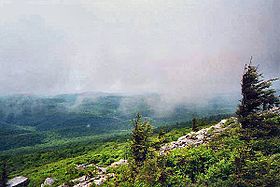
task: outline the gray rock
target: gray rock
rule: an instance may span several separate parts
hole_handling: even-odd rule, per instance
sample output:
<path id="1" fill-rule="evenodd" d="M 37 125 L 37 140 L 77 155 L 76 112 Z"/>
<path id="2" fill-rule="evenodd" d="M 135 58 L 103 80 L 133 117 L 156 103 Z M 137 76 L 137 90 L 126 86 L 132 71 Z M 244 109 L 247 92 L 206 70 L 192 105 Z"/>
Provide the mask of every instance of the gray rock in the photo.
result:
<path id="1" fill-rule="evenodd" d="M 21 176 L 17 176 L 19 177 L 16 177 L 8 181 L 8 187 L 27 187 L 29 183 L 29 179 L 27 177 Z"/>
<path id="2" fill-rule="evenodd" d="M 122 159 L 116 162 L 112 163 L 110 167 L 115 167 L 125 164 L 129 163 L 128 162 L 127 160 Z"/>
<path id="3" fill-rule="evenodd" d="M 226 130 L 227 129 L 232 127 L 232 125 L 229 125 L 225 127 L 223 127 L 225 123 L 226 123 L 228 119 L 224 119 L 217 123 L 217 124 L 207 128 L 202 129 L 197 132 L 191 132 L 177 139 L 179 140 L 172 142 L 168 144 L 163 145 L 160 150 L 160 155 L 163 155 L 174 149 L 178 148 L 182 148 L 193 145 L 196 146 L 207 143 L 217 134 L 218 134 Z M 234 123 L 233 124 L 237 123 L 237 119 L 233 117 L 230 119 L 233 119 Z M 280 111 L 280 108 L 278 109 L 275 111 Z"/>
<path id="4" fill-rule="evenodd" d="M 204 135 L 203 134 L 199 134 L 198 136 L 197 134 L 197 139 L 199 140 L 203 140 L 204 139 Z"/>
<path id="5" fill-rule="evenodd" d="M 54 184 L 55 180 L 52 178 L 46 178 L 43 184 L 41 184 L 41 187 L 50 186 Z"/>

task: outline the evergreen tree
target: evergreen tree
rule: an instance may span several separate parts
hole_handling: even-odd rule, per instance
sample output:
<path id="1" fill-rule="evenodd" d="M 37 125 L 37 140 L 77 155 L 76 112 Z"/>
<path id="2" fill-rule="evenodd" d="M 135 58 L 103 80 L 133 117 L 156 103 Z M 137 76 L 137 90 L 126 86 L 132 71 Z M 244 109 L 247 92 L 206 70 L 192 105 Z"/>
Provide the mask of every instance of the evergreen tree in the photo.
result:
<path id="1" fill-rule="evenodd" d="M 198 131 L 197 119 L 195 118 L 193 118 L 192 121 L 192 131 L 196 132 L 197 131 Z"/>
<path id="2" fill-rule="evenodd" d="M 257 126 L 261 125 L 260 118 L 256 116 L 261 112 L 268 110 L 275 106 L 279 106 L 279 97 L 275 95 L 276 91 L 270 88 L 273 81 L 278 79 L 271 79 L 266 81 L 262 79 L 263 75 L 258 72 L 258 67 L 252 65 L 251 60 L 249 65 L 245 65 L 244 72 L 242 78 L 241 85 L 242 99 L 237 111 L 238 116 L 243 128 L 257 128 Z"/>
<path id="3" fill-rule="evenodd" d="M 8 185 L 7 186 L 8 178 L 7 169 L 7 165 L 6 161 L 3 161 L 2 164 L 2 168 L 0 182 L 0 187 L 7 187 Z"/>
<path id="4" fill-rule="evenodd" d="M 152 126 L 148 123 L 150 122 L 144 121 L 142 120 L 142 116 L 138 113 L 136 117 L 133 121 L 133 125 L 134 127 L 132 131 L 132 136 L 131 151 L 132 157 L 135 162 L 136 165 L 141 166 L 146 159 L 148 155 L 148 151 L 150 146 L 150 142 L 149 139 L 152 133 Z"/>
<path id="5" fill-rule="evenodd" d="M 250 114 L 255 113 L 260 110 L 261 103 L 261 94 L 256 86 L 261 83 L 260 82 L 259 78 L 263 75 L 259 74 L 256 66 L 252 66 L 250 62 L 250 65 L 245 65 L 244 72 L 241 83 L 241 87 L 242 99 L 238 109 L 237 114 L 241 120 L 242 119 Z"/>

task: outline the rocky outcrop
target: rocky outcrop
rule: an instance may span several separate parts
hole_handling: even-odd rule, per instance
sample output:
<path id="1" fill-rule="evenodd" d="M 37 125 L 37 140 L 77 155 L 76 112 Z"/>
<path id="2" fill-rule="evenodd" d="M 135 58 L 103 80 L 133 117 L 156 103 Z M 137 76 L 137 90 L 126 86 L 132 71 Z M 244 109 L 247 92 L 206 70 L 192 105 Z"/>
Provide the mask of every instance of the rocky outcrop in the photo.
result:
<path id="1" fill-rule="evenodd" d="M 113 168 L 122 165 L 126 164 L 129 162 L 126 160 L 122 159 L 118 161 L 111 164 L 110 166 L 106 167 L 100 167 L 93 164 L 86 165 L 86 164 L 79 165 L 78 164 L 77 169 L 85 169 L 91 166 L 95 166 L 97 170 L 97 175 L 93 177 L 83 176 L 75 179 L 71 181 L 77 184 L 72 187 L 89 187 L 93 185 L 91 184 L 94 184 L 98 186 L 102 185 L 105 181 L 112 177 L 114 177 L 114 173 L 107 173 L 107 169 L 111 167 Z M 58 187 L 68 187 L 68 186 L 64 184 L 60 186 Z"/>
<path id="2" fill-rule="evenodd" d="M 8 187 L 27 187 L 29 183 L 29 179 L 27 177 L 21 176 L 19 176 L 14 178 L 10 180 L 9 180 L 7 184 L 8 184 Z"/>
<path id="3" fill-rule="evenodd" d="M 46 178 L 43 184 L 41 184 L 41 187 L 45 187 L 53 185 L 55 181 L 53 178 L 48 178 L 50 177 Z"/>
<path id="4" fill-rule="evenodd" d="M 218 124 L 211 126 L 212 127 L 202 129 L 196 132 L 192 132 L 186 135 L 181 137 L 176 141 L 169 143 L 161 147 L 160 151 L 160 155 L 162 155 L 174 149 L 179 148 L 183 148 L 189 146 L 197 146 L 208 142 L 217 134 L 218 134 L 231 127 L 233 123 L 234 124 L 237 123 L 237 119 L 233 117 L 229 119 L 227 119 L 221 120 Z M 227 122 L 231 122 L 230 123 L 226 125 Z"/>

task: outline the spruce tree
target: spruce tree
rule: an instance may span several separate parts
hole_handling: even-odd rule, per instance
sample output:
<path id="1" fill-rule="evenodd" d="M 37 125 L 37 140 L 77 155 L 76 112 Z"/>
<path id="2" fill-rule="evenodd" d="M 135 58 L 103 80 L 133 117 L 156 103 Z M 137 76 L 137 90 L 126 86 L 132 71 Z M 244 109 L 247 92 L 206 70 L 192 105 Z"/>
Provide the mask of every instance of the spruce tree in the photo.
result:
<path id="1" fill-rule="evenodd" d="M 273 81 L 278 79 L 263 80 L 263 75 L 258 71 L 258 67 L 251 64 L 251 60 L 249 65 L 245 65 L 244 72 L 242 77 L 241 86 L 242 99 L 237 111 L 238 116 L 243 128 L 259 128 L 262 122 L 261 118 L 259 114 L 272 108 L 279 105 L 279 97 L 275 95 L 276 91 L 270 88 Z"/>
<path id="2" fill-rule="evenodd" d="M 259 79 L 262 75 L 258 73 L 257 67 L 256 66 L 252 66 L 251 63 L 249 65 L 245 65 L 244 72 L 243 77 L 242 75 L 241 88 L 242 98 L 241 103 L 237 111 L 237 114 L 239 117 L 241 119 L 253 113 L 255 113 L 260 110 L 261 103 L 261 94 L 259 90 L 257 85 L 261 84 Z"/>
<path id="3" fill-rule="evenodd" d="M 195 118 L 193 118 L 192 121 L 192 131 L 196 132 L 197 131 L 198 131 L 197 119 Z"/>
<path id="4" fill-rule="evenodd" d="M 132 131 L 131 150 L 132 157 L 135 162 L 135 163 L 137 166 L 141 166 L 147 158 L 150 145 L 150 143 L 149 139 L 152 133 L 152 128 L 148 121 L 144 121 L 142 120 L 142 116 L 138 113 L 136 117 L 133 121 L 133 127 L 134 127 Z"/>

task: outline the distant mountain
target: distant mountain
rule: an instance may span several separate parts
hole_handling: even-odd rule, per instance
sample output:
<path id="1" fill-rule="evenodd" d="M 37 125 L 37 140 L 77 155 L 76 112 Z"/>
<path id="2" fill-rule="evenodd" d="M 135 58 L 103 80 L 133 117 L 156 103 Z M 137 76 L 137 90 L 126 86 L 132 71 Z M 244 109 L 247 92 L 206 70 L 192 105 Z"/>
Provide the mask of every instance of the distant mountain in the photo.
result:
<path id="1" fill-rule="evenodd" d="M 160 125 L 173 124 L 177 122 L 187 121 L 191 119 L 195 116 L 209 116 L 219 114 L 232 114 L 237 104 L 236 98 L 226 95 L 222 95 L 212 98 L 207 102 L 203 104 L 188 103 L 174 104 L 164 102 L 160 96 L 156 94 L 133 95 L 102 93 L 84 93 L 80 94 L 68 94 L 53 96 L 43 96 L 21 95 L 4 96 L 0 97 L 0 128 L 2 129 L 0 140 L 0 150 L 36 144 L 44 143 L 56 139 L 71 138 L 111 133 L 131 129 L 130 121 L 138 111 L 148 119 L 153 119 L 153 125 L 158 126 Z M 20 138 L 20 143 L 17 143 Z"/>

